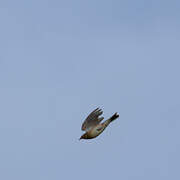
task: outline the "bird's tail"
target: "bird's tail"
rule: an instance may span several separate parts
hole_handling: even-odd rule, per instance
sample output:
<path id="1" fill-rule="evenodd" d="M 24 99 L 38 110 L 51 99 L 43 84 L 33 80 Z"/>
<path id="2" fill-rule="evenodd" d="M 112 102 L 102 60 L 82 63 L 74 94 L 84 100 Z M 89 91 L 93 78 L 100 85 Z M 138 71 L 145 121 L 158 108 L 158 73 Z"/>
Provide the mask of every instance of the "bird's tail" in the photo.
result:
<path id="1" fill-rule="evenodd" d="M 111 117 L 110 118 L 110 122 L 111 122 L 118 118 L 120 116 L 116 113 Z"/>

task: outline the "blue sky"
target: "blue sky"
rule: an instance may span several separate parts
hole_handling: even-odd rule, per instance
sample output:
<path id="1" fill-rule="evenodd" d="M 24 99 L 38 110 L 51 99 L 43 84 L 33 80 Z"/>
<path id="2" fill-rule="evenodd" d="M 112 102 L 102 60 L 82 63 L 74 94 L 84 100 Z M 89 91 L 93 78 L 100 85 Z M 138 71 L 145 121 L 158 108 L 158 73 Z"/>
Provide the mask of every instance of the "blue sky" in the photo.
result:
<path id="1" fill-rule="evenodd" d="M 120 1 L 93 0 L 89 1 L 65 1 L 49 0 L 15 1 L 1 0 L 0 5 L 0 51 L 0 141 L 1 145 L 0 152 L 0 179 L 7 180 L 34 180 L 85 179 L 89 180 L 93 178 L 97 179 L 150 180 L 179 180 L 180 153 L 180 117 L 179 113 L 180 105 L 180 85 L 179 81 L 180 75 L 180 22 L 179 1 L 152 0 L 148 1 L 141 0 L 133 1 L 128 0 Z M 94 140 L 82 141 L 78 140 L 82 133 L 80 129 L 82 123 L 88 114 L 97 107 L 101 107 L 104 111 L 104 117 L 107 118 L 115 112 L 120 113 L 120 118 L 109 126 L 104 133 Z"/>

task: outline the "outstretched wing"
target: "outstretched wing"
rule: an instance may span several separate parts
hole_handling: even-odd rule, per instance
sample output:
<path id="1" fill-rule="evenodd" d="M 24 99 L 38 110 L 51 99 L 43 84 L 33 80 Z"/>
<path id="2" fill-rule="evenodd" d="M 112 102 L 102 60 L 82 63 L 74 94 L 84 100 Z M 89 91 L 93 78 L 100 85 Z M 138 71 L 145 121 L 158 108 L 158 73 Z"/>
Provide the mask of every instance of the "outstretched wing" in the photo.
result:
<path id="1" fill-rule="evenodd" d="M 81 129 L 85 131 L 89 131 L 87 130 L 90 129 L 90 128 L 95 126 L 101 122 L 104 118 L 105 117 L 100 117 L 98 116 L 102 115 L 103 111 L 100 109 L 98 108 L 96 109 L 90 113 L 83 123 Z"/>

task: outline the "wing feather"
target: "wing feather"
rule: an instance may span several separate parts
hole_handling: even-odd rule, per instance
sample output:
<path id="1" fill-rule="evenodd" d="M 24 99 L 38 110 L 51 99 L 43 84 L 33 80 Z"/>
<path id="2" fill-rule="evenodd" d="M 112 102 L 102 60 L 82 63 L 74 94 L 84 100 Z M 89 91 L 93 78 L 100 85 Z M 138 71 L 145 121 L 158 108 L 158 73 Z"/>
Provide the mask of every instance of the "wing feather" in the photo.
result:
<path id="1" fill-rule="evenodd" d="M 96 108 L 95 110 L 90 113 L 83 123 L 81 129 L 85 131 L 86 131 L 91 128 L 95 126 L 101 122 L 104 118 L 105 117 L 98 117 L 103 114 L 103 113 L 102 109 Z"/>

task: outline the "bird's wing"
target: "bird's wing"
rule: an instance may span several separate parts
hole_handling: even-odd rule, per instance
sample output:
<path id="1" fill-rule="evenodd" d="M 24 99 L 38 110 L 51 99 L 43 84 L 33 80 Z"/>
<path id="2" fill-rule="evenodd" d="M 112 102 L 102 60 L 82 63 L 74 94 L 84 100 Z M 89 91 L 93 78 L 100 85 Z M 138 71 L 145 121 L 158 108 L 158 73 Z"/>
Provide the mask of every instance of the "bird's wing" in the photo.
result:
<path id="1" fill-rule="evenodd" d="M 103 111 L 100 109 L 98 108 L 96 109 L 90 113 L 83 123 L 81 129 L 85 131 L 89 131 L 87 130 L 90 129 L 90 128 L 95 126 L 101 122 L 104 118 L 105 117 L 100 117 L 98 116 L 102 115 Z"/>

